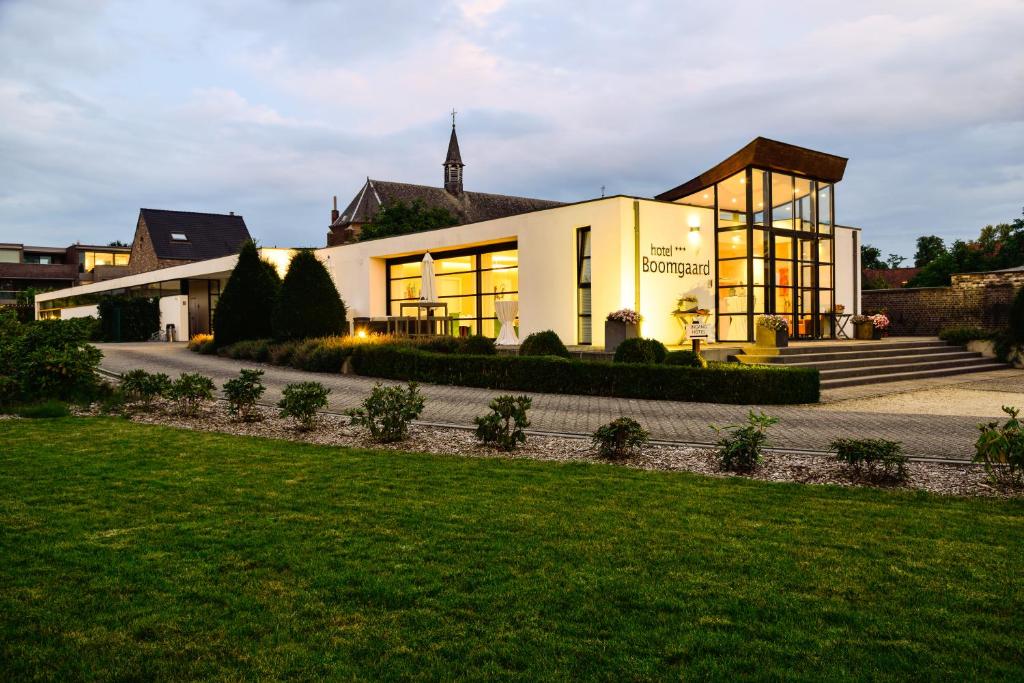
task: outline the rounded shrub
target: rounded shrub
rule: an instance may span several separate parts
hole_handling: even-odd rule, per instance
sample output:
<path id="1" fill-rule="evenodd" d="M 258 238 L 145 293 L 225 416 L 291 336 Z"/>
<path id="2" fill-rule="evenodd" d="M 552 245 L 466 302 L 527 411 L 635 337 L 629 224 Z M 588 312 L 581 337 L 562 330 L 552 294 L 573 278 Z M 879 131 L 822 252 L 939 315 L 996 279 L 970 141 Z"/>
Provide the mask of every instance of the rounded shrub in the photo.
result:
<path id="1" fill-rule="evenodd" d="M 565 358 L 570 358 L 569 352 L 556 333 L 550 330 L 530 334 L 522 343 L 519 349 L 519 355 L 524 356 L 559 356 Z"/>
<path id="2" fill-rule="evenodd" d="M 492 355 L 496 354 L 495 340 L 482 335 L 475 335 L 463 339 L 460 348 L 460 352 L 469 355 Z"/>
<path id="3" fill-rule="evenodd" d="M 271 313 L 274 309 L 280 284 L 274 269 L 261 260 L 255 243 L 249 239 L 242 245 L 237 262 L 219 298 L 213 319 L 214 335 L 213 343 L 218 347 L 228 346 L 242 340 L 263 339 L 273 336 Z"/>
<path id="4" fill-rule="evenodd" d="M 670 365 L 686 367 L 707 367 L 707 362 L 703 357 L 691 350 L 679 350 L 668 352 L 663 363 Z"/>
<path id="5" fill-rule="evenodd" d="M 282 283 L 274 315 L 274 332 L 279 339 L 299 339 L 338 336 L 347 331 L 346 308 L 340 297 L 328 271 L 311 250 L 305 249 L 295 254 L 290 263 L 288 271 Z"/>
<path id="6" fill-rule="evenodd" d="M 668 352 L 664 344 L 654 339 L 640 338 L 632 338 L 622 342 L 615 351 L 614 362 L 619 363 L 652 364 L 661 363 L 665 361 Z"/>

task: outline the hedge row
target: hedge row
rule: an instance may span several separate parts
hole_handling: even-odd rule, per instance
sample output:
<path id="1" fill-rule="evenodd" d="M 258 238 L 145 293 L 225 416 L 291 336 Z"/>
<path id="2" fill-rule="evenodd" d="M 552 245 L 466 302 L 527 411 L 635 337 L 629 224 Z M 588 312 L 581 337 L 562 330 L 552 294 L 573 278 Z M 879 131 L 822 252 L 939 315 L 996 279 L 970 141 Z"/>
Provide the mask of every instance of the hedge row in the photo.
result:
<path id="1" fill-rule="evenodd" d="M 554 357 L 444 355 L 397 347 L 380 345 L 357 347 L 352 356 L 352 368 L 357 374 L 383 378 L 494 389 L 649 399 L 740 404 L 793 404 L 818 402 L 820 390 L 819 373 L 816 369 L 725 364 L 702 368 L 661 365 L 647 365 L 571 360 Z"/>

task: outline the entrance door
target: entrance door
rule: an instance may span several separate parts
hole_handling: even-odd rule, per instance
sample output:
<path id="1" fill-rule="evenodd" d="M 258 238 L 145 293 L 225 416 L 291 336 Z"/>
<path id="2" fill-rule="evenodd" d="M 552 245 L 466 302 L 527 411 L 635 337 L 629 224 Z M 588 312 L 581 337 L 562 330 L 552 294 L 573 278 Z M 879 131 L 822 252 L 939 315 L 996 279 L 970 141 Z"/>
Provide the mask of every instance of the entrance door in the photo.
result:
<path id="1" fill-rule="evenodd" d="M 796 234 L 772 234 L 774 312 L 788 319 L 790 337 L 795 338 L 821 338 L 817 272 L 815 257 L 817 239 Z"/>

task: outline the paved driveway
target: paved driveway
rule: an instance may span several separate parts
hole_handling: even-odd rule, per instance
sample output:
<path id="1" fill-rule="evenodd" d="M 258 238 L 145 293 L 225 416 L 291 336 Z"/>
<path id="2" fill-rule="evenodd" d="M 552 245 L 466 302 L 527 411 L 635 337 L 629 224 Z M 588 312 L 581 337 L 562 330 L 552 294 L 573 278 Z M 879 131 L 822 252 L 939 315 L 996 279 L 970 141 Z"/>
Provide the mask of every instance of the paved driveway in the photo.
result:
<path id="1" fill-rule="evenodd" d="M 902 441 L 908 454 L 918 457 L 970 459 L 980 418 L 976 416 L 939 415 L 913 412 L 913 391 L 928 392 L 940 386 L 952 391 L 961 386 L 976 391 L 1020 392 L 1019 406 L 1024 407 L 1024 371 L 1005 370 L 976 376 L 931 380 L 919 386 L 906 382 L 826 395 L 822 405 L 763 407 L 767 413 L 781 419 L 771 438 L 774 446 L 800 449 L 825 450 L 832 439 L 843 437 L 875 437 Z M 742 420 L 750 409 L 761 407 L 529 393 L 533 398 L 530 429 L 553 432 L 589 434 L 602 424 L 622 415 L 632 416 L 644 425 L 655 439 L 692 443 L 711 443 L 716 437 L 709 424 L 726 425 Z M 118 373 L 135 368 L 169 373 L 200 372 L 213 378 L 220 385 L 237 374 L 239 368 L 257 364 L 191 353 L 183 344 L 140 343 L 136 344 L 99 344 L 104 353 L 103 368 Z M 372 378 L 303 372 L 288 368 L 265 366 L 266 402 L 275 404 L 286 384 L 313 378 L 331 388 L 330 410 L 337 411 L 356 406 L 375 384 Z M 422 421 L 472 426 L 473 418 L 486 412 L 487 403 L 498 391 L 477 388 L 425 385 L 421 386 L 427 401 Z M 872 395 L 882 402 L 896 395 L 904 397 L 902 413 L 871 407 Z M 843 409 L 846 402 L 854 409 Z"/>

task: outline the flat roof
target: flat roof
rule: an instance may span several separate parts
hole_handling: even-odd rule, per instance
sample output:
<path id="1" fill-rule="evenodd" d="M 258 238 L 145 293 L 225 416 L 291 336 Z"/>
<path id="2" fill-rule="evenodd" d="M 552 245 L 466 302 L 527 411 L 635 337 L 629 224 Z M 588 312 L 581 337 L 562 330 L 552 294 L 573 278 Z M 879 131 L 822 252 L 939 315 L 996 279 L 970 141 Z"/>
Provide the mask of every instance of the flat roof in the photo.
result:
<path id="1" fill-rule="evenodd" d="M 757 137 L 741 149 L 707 171 L 688 181 L 655 197 L 663 201 L 673 201 L 697 192 L 728 178 L 750 166 L 756 166 L 795 174 L 834 183 L 842 180 L 848 159 L 838 156 L 762 137 Z"/>

